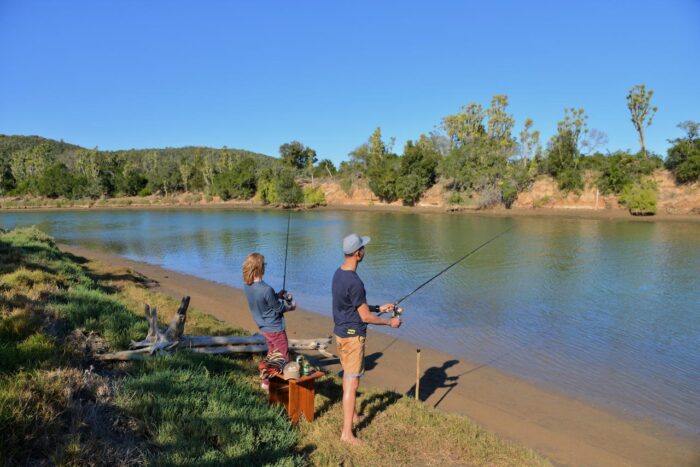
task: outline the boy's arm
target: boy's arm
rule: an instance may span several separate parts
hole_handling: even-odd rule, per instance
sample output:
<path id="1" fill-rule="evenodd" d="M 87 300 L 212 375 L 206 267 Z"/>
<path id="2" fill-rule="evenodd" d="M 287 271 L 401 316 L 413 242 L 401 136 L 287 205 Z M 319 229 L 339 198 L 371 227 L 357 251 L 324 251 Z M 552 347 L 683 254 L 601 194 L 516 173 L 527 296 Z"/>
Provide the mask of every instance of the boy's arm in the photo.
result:
<path id="1" fill-rule="evenodd" d="M 267 290 L 266 297 L 266 301 L 269 306 L 278 314 L 282 314 L 289 310 L 285 302 L 278 299 L 273 289 L 271 287 Z"/>

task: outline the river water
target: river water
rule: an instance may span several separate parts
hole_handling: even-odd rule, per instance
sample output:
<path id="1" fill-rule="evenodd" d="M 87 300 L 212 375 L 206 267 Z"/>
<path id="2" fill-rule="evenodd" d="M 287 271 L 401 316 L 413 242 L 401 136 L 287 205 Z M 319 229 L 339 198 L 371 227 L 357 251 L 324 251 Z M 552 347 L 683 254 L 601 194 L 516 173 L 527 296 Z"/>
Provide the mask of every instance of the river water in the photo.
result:
<path id="1" fill-rule="evenodd" d="M 506 229 L 514 228 L 407 299 L 403 325 L 397 333 L 406 339 L 504 370 L 546 387 L 553 387 L 581 400 L 592 401 L 636 417 L 661 421 L 689 434 L 700 435 L 700 223 L 638 222 L 559 218 L 502 218 L 426 213 L 323 211 L 294 212 L 291 219 L 287 286 L 302 307 L 330 316 L 330 280 L 342 260 L 341 240 L 350 231 L 373 237 L 358 272 L 366 284 L 370 305 L 397 300 L 467 252 Z M 241 288 L 241 263 L 251 251 L 263 252 L 268 263 L 266 281 L 278 289 L 282 285 L 288 212 L 269 210 L 131 210 L 0 213 L 0 227 L 35 225 L 61 242 L 99 249 Z"/>

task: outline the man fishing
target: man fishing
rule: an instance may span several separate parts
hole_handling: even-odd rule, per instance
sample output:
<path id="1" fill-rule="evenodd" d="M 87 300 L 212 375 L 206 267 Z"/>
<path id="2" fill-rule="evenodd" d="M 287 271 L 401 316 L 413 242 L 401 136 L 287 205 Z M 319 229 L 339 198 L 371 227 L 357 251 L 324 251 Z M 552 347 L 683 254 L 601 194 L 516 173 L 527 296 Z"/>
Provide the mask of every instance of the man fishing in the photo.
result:
<path id="1" fill-rule="evenodd" d="M 335 272 L 332 282 L 332 301 L 334 324 L 334 332 L 343 373 L 343 425 L 341 435 L 341 440 L 353 445 L 362 444 L 352 431 L 353 423 L 357 423 L 359 418 L 356 412 L 356 393 L 359 383 L 359 378 L 364 374 L 364 361 L 366 330 L 368 324 L 383 325 L 399 328 L 402 323 L 398 317 L 384 319 L 372 314 L 394 310 L 394 304 L 386 304 L 379 306 L 368 306 L 364 284 L 355 271 L 365 255 L 365 247 L 371 240 L 366 236 L 362 237 L 353 233 L 343 239 L 344 262 Z"/>

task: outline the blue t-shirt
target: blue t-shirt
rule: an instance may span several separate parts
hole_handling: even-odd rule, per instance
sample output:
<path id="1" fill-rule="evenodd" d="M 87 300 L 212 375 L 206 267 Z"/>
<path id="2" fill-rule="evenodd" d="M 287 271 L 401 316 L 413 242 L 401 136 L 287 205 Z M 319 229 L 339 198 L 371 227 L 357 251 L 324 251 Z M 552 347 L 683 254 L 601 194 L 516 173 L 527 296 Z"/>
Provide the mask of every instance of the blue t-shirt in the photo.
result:
<path id="1" fill-rule="evenodd" d="M 271 286 L 262 281 L 249 285 L 245 284 L 244 289 L 248 302 L 250 310 L 256 323 L 261 331 L 274 332 L 285 330 L 285 326 L 284 313 L 286 309 L 284 302 L 279 300 Z"/>
<path id="2" fill-rule="evenodd" d="M 355 271 L 349 271 L 338 268 L 333 277 L 332 284 L 332 303 L 334 323 L 334 333 L 340 337 L 366 336 L 367 324 L 363 322 L 357 309 L 359 306 L 366 303 L 366 293 L 363 283 Z"/>

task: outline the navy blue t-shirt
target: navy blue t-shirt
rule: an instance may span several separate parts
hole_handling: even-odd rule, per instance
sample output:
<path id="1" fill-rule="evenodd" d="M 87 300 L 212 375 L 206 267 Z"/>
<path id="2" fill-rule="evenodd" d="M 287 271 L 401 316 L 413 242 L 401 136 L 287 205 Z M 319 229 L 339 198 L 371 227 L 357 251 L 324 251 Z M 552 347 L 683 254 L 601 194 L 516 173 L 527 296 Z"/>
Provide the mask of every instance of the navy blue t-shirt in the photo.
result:
<path id="1" fill-rule="evenodd" d="M 334 333 L 340 337 L 366 336 L 367 324 L 363 322 L 357 309 L 361 305 L 366 303 L 366 295 L 364 285 L 355 271 L 349 271 L 338 268 L 333 277 L 332 284 L 332 303 L 334 323 Z"/>

